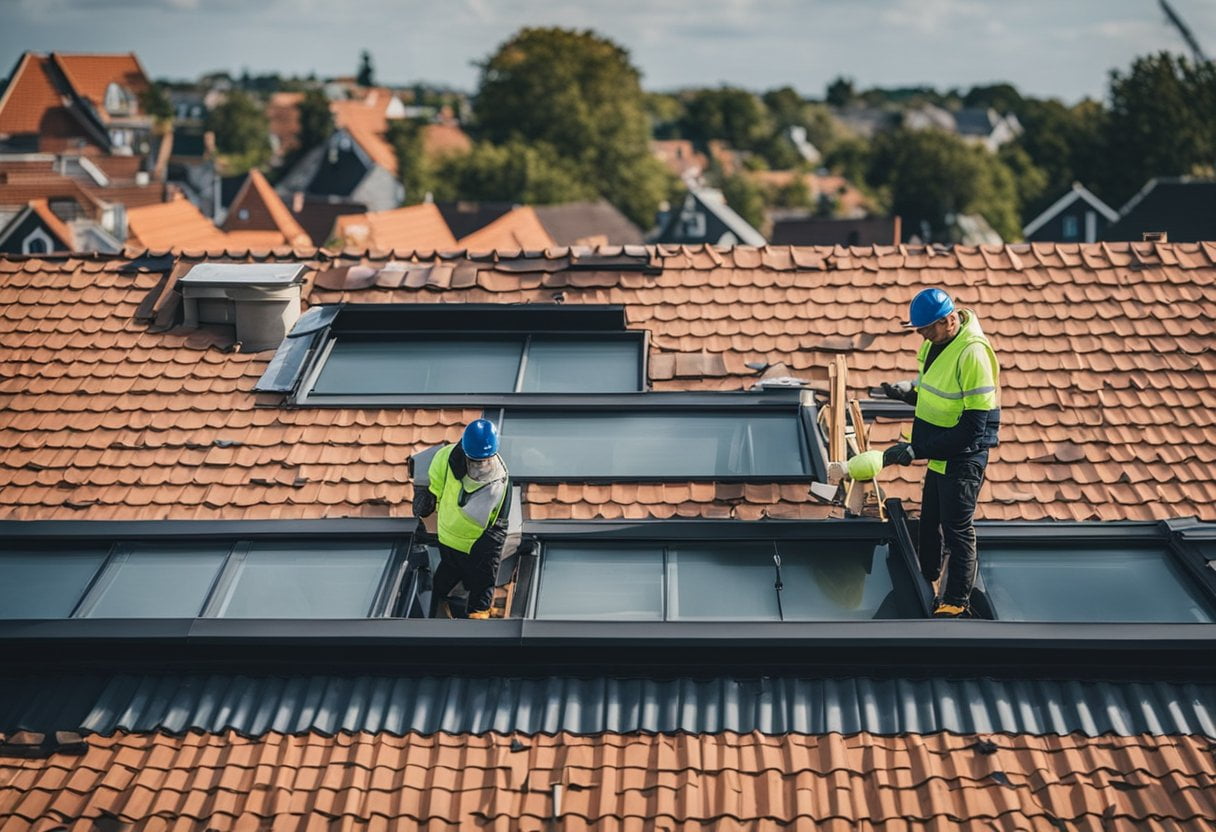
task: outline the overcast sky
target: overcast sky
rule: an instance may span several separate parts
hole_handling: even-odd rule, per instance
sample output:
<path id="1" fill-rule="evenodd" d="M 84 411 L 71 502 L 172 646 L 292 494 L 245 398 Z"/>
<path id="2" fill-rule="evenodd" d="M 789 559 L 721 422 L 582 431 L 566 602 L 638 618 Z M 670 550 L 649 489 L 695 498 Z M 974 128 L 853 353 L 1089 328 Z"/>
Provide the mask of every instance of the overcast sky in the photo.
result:
<path id="1" fill-rule="evenodd" d="M 161 0 L 0 0 L 0 57 L 6 74 L 22 51 L 135 51 L 152 77 L 191 78 L 209 70 L 353 75 L 361 48 L 370 49 L 379 81 L 402 84 L 424 79 L 473 90 L 478 75 L 474 64 L 524 25 L 591 28 L 628 48 L 648 90 L 727 83 L 760 90 L 789 84 L 809 96 L 821 97 L 828 81 L 839 75 L 852 76 L 860 87 L 929 84 L 944 88 L 1008 80 L 1025 92 L 1071 100 L 1103 96 L 1109 69 L 1127 67 L 1135 56 L 1161 50 L 1185 51 L 1179 34 L 1167 24 L 1156 0 L 605 0 Z M 1209 54 L 1216 53 L 1216 1 L 1171 0 Z"/>

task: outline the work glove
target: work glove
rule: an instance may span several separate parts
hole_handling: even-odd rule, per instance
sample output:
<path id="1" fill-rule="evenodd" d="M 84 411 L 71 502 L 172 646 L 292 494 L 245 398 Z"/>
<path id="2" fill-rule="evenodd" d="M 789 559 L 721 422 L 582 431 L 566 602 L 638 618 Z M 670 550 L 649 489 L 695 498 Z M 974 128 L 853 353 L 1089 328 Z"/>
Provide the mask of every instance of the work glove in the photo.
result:
<path id="1" fill-rule="evenodd" d="M 436 497 L 424 486 L 415 486 L 415 492 L 413 500 L 413 513 L 416 518 L 422 518 L 427 517 L 435 511 L 436 505 Z"/>
<path id="2" fill-rule="evenodd" d="M 892 465 L 906 465 L 911 464 L 915 457 L 913 449 L 910 443 L 904 442 L 899 442 L 885 450 L 883 457 L 883 463 L 884 467 Z"/>
<path id="3" fill-rule="evenodd" d="M 901 381 L 893 384 L 884 382 L 881 384 L 881 388 L 887 397 L 893 399 L 915 406 L 917 402 L 917 392 L 912 381 Z"/>

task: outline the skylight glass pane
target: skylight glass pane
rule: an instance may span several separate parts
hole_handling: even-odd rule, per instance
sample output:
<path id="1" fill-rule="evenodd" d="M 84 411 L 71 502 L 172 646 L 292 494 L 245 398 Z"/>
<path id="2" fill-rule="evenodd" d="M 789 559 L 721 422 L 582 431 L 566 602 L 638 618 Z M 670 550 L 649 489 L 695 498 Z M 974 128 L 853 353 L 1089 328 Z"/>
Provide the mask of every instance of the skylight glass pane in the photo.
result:
<path id="1" fill-rule="evenodd" d="M 640 357 L 641 341 L 635 338 L 589 339 L 545 339 L 534 337 L 529 345 L 521 392 L 557 393 L 568 392 L 609 393 L 622 392 L 636 392 L 640 390 Z"/>
<path id="2" fill-rule="evenodd" d="M 544 551 L 536 617 L 542 619 L 571 619 L 661 620 L 663 616 L 663 555 L 661 547 L 642 548 L 584 545 L 549 545 Z"/>
<path id="3" fill-rule="evenodd" d="M 894 575 L 903 575 L 902 567 L 896 563 L 888 545 L 857 541 L 807 542 L 780 542 L 783 581 L 782 602 L 785 620 L 865 620 L 879 618 L 921 617 L 909 587 L 902 580 L 897 591 Z"/>
<path id="4" fill-rule="evenodd" d="M 93 577 L 106 558 L 109 546 L 88 546 L 73 550 L 29 548 L 0 552 L 0 619 L 44 619 L 65 618 L 70 615 Z"/>
<path id="5" fill-rule="evenodd" d="M 502 430 L 502 452 L 513 475 L 517 477 L 617 478 L 654 477 L 787 476 L 806 474 L 800 439 L 801 425 L 793 409 L 783 413 L 689 413 L 685 412 L 551 413 L 508 412 Z"/>
<path id="6" fill-rule="evenodd" d="M 735 545 L 707 544 L 669 547 L 670 589 L 669 620 L 780 620 L 775 586 L 777 574 L 773 557 L 775 550 L 771 543 Z"/>
<path id="7" fill-rule="evenodd" d="M 1213 622 L 1212 614 L 1170 562 L 1165 551 L 1150 549 L 1050 549 L 984 548 L 978 558 L 986 590 L 999 619 L 1031 621 L 1126 622 Z"/>
<path id="8" fill-rule="evenodd" d="M 193 618 L 198 616 L 229 550 L 230 544 L 184 544 L 141 543 L 129 545 L 116 556 L 99 580 L 80 614 L 89 618 L 140 617 L 167 618 Z"/>
<path id="9" fill-rule="evenodd" d="M 336 340 L 311 393 L 322 395 L 425 394 L 470 394 L 509 393 L 514 390 L 522 351 L 522 339 L 474 339 L 460 340 L 431 338 L 423 340 Z"/>
<path id="10" fill-rule="evenodd" d="M 391 553 L 391 543 L 378 541 L 327 544 L 311 541 L 254 543 L 240 566 L 235 582 L 218 612 L 221 618 L 289 618 L 312 619 L 339 618 L 357 619 L 368 617 L 372 603 Z"/>

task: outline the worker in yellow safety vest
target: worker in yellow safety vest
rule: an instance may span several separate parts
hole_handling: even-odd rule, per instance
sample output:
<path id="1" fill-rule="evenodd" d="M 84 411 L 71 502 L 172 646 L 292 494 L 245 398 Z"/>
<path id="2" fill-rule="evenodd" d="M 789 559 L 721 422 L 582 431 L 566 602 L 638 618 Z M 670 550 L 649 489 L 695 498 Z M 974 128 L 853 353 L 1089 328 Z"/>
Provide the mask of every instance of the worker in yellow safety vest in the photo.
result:
<path id="1" fill-rule="evenodd" d="M 918 293 L 910 303 L 909 320 L 903 323 L 925 339 L 917 353 L 918 375 L 916 381 L 881 385 L 887 396 L 914 405 L 915 415 L 910 442 L 900 442 L 884 451 L 884 465 L 908 465 L 915 459 L 929 460 L 922 493 L 918 551 L 921 572 L 932 585 L 941 577 L 945 549 L 950 554 L 945 588 L 934 610 L 934 617 L 957 618 L 967 615 L 977 567 L 976 542 L 973 519 L 991 448 L 997 446 L 1000 420 L 999 364 L 973 310 L 957 309 L 949 295 L 939 288 L 929 288 Z"/>
<path id="2" fill-rule="evenodd" d="M 501 557 L 507 536 L 510 480 L 506 465 L 498 454 L 499 440 L 495 425 L 487 419 L 477 419 L 467 426 L 459 443 L 446 445 L 418 455 L 416 459 L 429 459 L 425 480 L 415 475 L 414 515 L 421 519 L 437 511 L 437 533 L 440 555 L 440 563 L 433 578 L 430 616 L 434 618 L 456 585 L 462 581 L 468 593 L 467 616 L 473 619 L 488 619 Z"/>

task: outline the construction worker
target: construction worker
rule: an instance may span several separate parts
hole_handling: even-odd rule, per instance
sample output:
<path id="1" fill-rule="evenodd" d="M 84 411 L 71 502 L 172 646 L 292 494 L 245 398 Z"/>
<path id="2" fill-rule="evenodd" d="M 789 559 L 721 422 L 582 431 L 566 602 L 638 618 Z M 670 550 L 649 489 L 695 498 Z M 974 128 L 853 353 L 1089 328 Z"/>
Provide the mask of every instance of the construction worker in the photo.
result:
<path id="1" fill-rule="evenodd" d="M 416 482 L 413 508 L 415 516 L 421 519 L 437 511 L 437 532 L 441 562 L 433 578 L 430 616 L 435 617 L 457 583 L 462 582 L 468 593 L 467 616 L 473 619 L 488 619 L 500 561 L 507 535 L 510 483 L 509 472 L 498 453 L 499 441 L 496 426 L 487 419 L 478 419 L 467 425 L 459 443 L 442 446 L 430 453 L 426 487 Z"/>
<path id="2" fill-rule="evenodd" d="M 934 617 L 957 618 L 967 614 L 977 567 L 976 542 L 973 518 L 990 451 L 997 444 L 1000 418 L 998 362 L 973 310 L 957 309 L 949 295 L 938 287 L 920 291 L 910 303 L 909 320 L 902 325 L 913 329 L 925 339 L 917 354 L 919 375 L 916 381 L 881 385 L 887 396 L 916 406 L 910 442 L 900 442 L 884 451 L 884 465 L 908 465 L 915 459 L 928 459 L 922 497 L 918 550 L 921 572 L 932 585 L 940 579 L 945 549 L 950 553 L 946 584 L 934 611 Z"/>

